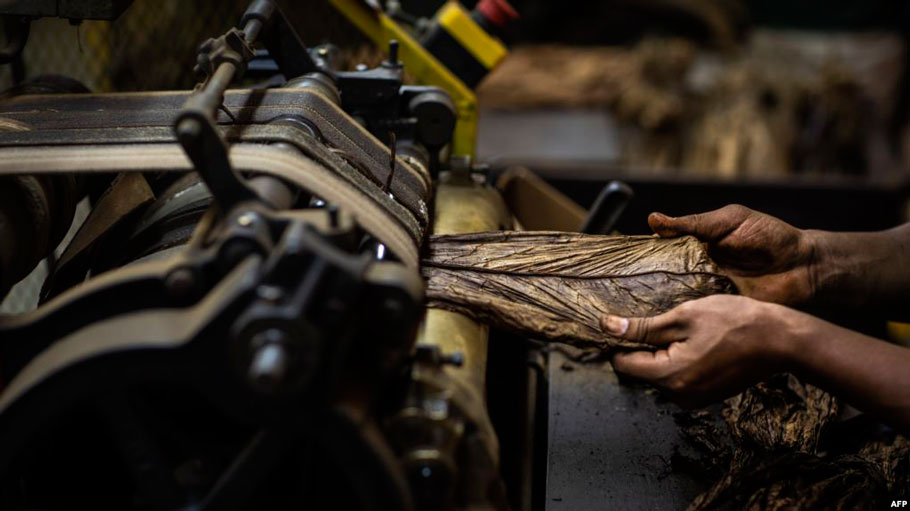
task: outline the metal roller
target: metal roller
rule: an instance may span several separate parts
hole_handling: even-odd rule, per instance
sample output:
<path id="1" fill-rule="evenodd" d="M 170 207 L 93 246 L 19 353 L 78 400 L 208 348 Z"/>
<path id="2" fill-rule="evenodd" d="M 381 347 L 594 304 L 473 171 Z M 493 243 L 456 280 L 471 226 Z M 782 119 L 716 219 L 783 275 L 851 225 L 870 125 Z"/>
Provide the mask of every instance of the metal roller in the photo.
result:
<path id="1" fill-rule="evenodd" d="M 502 484 L 498 475 L 499 445 L 487 411 L 485 392 L 489 327 L 458 313 L 432 309 L 427 312 L 418 337 L 416 359 L 411 375 L 412 383 L 405 405 L 391 421 L 390 428 L 407 474 L 415 491 L 417 510 L 448 510 L 454 501 L 468 502 L 468 509 L 502 509 Z M 448 234 L 498 230 L 509 225 L 510 219 L 498 192 L 486 185 L 476 182 L 466 169 L 460 172 L 442 173 L 436 192 L 433 231 L 438 234 Z"/>

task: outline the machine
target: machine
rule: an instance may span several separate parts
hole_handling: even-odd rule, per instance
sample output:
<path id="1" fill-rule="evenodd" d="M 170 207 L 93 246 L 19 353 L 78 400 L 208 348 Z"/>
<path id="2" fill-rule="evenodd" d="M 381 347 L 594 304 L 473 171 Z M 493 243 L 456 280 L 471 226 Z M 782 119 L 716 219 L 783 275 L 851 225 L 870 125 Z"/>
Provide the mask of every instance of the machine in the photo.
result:
<path id="1" fill-rule="evenodd" d="M 18 85 L 0 105 L 0 288 L 4 294 L 53 251 L 70 227 L 77 201 L 91 202 L 91 213 L 59 256 L 42 290 L 40 307 L 26 314 L 0 317 L 0 509 L 239 510 L 255 509 L 490 510 L 510 508 L 499 462 L 501 450 L 486 407 L 487 328 L 461 315 L 423 309 L 419 253 L 427 235 L 508 228 L 511 216 L 471 162 L 475 115 L 469 86 L 384 13 L 352 2 L 337 0 L 337 7 L 388 49 L 388 59 L 373 70 L 339 71 L 334 46 L 305 47 L 274 1 L 254 0 L 235 29 L 201 44 L 195 68 L 200 83 L 193 91 L 91 94 L 70 80 L 52 79 Z M 17 23 L 20 51 L 32 16 L 114 19 L 129 2 L 5 2 L 0 8 L 8 23 Z M 285 78 L 277 88 L 231 89 L 259 50 L 265 49 Z M 447 18 L 453 26 L 486 32 L 453 3 Z M 488 35 L 481 63 L 489 67 L 504 56 L 502 44 Z M 424 85 L 405 85 L 399 54 L 415 73 Z"/>

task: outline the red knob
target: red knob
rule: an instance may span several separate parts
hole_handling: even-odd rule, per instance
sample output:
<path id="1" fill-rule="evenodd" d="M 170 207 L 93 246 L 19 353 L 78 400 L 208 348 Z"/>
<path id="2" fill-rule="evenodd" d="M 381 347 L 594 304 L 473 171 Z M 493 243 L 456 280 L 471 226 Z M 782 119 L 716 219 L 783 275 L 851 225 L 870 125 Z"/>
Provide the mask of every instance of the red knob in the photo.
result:
<path id="1" fill-rule="evenodd" d="M 507 0 L 480 0 L 476 7 L 490 23 L 500 28 L 502 28 L 519 18 L 518 12 L 511 6 Z"/>

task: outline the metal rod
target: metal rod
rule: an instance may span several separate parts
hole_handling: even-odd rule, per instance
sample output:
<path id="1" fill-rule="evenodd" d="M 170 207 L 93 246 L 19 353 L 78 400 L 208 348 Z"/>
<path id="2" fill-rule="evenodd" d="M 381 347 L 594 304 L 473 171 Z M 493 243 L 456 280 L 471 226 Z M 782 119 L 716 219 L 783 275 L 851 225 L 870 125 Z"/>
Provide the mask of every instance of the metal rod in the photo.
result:
<path id="1" fill-rule="evenodd" d="M 228 62 L 223 62 L 217 68 L 213 75 L 206 83 L 202 90 L 193 95 L 188 99 L 186 107 L 196 109 L 202 112 L 212 120 L 216 119 L 218 108 L 223 102 L 225 92 L 233 80 L 237 70 L 236 66 L 232 63 Z"/>
<path id="2" fill-rule="evenodd" d="M 252 44 L 257 41 L 262 28 L 263 28 L 263 23 L 258 19 L 250 19 L 245 25 L 243 29 L 244 37 L 249 44 Z"/>

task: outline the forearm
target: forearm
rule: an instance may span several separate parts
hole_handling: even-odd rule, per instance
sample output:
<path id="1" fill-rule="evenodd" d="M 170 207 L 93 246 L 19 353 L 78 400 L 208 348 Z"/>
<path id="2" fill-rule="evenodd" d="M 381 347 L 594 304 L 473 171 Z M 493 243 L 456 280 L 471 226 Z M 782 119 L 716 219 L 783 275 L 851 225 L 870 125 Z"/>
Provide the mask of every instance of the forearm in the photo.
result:
<path id="1" fill-rule="evenodd" d="M 877 305 L 887 307 L 910 300 L 910 224 L 906 224 L 886 231 L 866 233 L 838 233 L 819 231 L 806 231 L 806 235 L 812 240 L 812 267 L 810 276 L 815 302 L 849 306 Z"/>
<path id="2" fill-rule="evenodd" d="M 902 432 L 910 432 L 910 349 L 887 343 L 814 318 L 793 314 L 787 322 L 783 336 L 788 342 L 785 355 L 790 370 L 805 380 L 838 396 L 856 408 L 879 417 Z"/>

